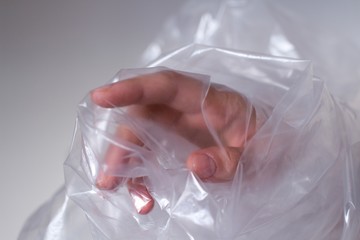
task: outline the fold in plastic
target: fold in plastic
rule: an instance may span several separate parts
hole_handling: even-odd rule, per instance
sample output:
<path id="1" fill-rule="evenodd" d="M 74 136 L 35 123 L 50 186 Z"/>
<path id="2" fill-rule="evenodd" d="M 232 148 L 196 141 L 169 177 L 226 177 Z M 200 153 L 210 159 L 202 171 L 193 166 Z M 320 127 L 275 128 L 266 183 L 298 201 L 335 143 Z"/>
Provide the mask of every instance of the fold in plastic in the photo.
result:
<path id="1" fill-rule="evenodd" d="M 115 77 L 113 82 L 139 75 L 164 70 L 163 66 L 179 71 L 190 72 L 195 76 L 199 76 L 205 90 L 211 84 L 221 83 L 244 95 L 252 103 L 259 114 L 261 124 L 256 133 L 246 145 L 233 181 L 217 183 L 203 182 L 185 168 L 185 156 L 198 147 L 169 131 L 163 131 L 160 125 L 134 118 L 121 108 L 104 109 L 93 104 L 88 97 L 80 104 L 73 146 L 65 165 L 67 195 L 83 210 L 87 217 L 83 224 L 90 226 L 93 239 L 280 239 L 356 239 L 359 233 L 359 191 L 355 187 L 359 165 L 357 157 L 348 141 L 348 134 L 353 134 L 345 125 L 347 115 L 328 91 L 323 81 L 313 77 L 311 61 L 269 57 L 198 45 L 189 45 L 153 63 L 149 68 L 121 70 Z M 155 198 L 155 208 L 147 215 L 138 215 L 125 186 L 121 186 L 114 191 L 101 191 L 95 187 L 96 173 L 104 166 L 103 157 L 110 143 L 130 150 L 142 161 L 127 169 L 114 170 L 111 174 L 126 177 L 146 176 L 145 183 Z M 115 137 L 114 130 L 120 124 L 126 124 L 140 137 L 146 147 L 140 148 Z M 67 224 L 59 227 L 58 231 L 85 231 Z"/>

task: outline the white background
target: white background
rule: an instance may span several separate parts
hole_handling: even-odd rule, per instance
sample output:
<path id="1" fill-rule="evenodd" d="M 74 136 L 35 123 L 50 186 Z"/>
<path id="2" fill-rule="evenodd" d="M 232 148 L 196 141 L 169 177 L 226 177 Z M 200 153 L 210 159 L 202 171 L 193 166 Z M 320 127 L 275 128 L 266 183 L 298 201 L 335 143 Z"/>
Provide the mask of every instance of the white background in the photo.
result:
<path id="1" fill-rule="evenodd" d="M 0 239 L 8 240 L 16 239 L 25 220 L 38 206 L 48 199 L 63 184 L 63 170 L 62 165 L 68 153 L 72 135 L 78 102 L 83 98 L 88 91 L 106 82 L 121 68 L 138 66 L 137 62 L 147 45 L 157 35 L 165 20 L 177 11 L 182 2 L 175 0 L 151 0 L 147 1 L 133 0 L 57 0 L 0 0 L 0 159 L 1 163 L 0 170 L 1 201 L 0 208 Z"/>

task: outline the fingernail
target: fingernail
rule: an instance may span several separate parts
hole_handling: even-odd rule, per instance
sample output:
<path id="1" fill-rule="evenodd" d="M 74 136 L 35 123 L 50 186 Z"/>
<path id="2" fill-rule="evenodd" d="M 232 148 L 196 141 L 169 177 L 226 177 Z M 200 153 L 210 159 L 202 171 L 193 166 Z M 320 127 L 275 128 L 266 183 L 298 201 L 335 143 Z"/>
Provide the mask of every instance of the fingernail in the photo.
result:
<path id="1" fill-rule="evenodd" d="M 100 101 L 109 90 L 109 87 L 107 86 L 102 86 L 104 87 L 100 87 L 91 91 L 91 95 L 94 101 L 95 99 L 95 102 Z"/>
<path id="2" fill-rule="evenodd" d="M 113 176 L 109 176 L 104 174 L 100 174 L 102 175 L 99 175 L 96 181 L 96 187 L 101 190 L 113 190 L 120 184 L 121 180 L 121 178 Z"/>
<path id="3" fill-rule="evenodd" d="M 102 86 L 97 88 L 92 91 L 96 92 L 101 93 L 107 92 L 110 88 L 109 85 L 104 85 L 106 86 Z"/>
<path id="4" fill-rule="evenodd" d="M 216 170 L 216 166 L 214 160 L 206 154 L 197 154 L 193 162 L 193 170 L 201 179 L 205 179 L 209 178 L 214 175 Z"/>

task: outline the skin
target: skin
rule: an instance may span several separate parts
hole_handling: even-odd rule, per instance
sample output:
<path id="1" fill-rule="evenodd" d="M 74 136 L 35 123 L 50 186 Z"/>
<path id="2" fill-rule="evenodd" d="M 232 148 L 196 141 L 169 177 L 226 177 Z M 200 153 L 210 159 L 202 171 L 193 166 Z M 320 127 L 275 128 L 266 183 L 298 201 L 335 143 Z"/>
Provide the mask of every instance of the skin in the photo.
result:
<path id="1" fill-rule="evenodd" d="M 209 88 L 202 108 L 206 113 L 209 124 L 214 127 L 223 148 L 215 141 L 208 129 L 200 103 L 202 99 L 203 83 L 193 78 L 174 71 L 166 70 L 125 80 L 96 89 L 91 92 L 92 101 L 104 108 L 129 107 L 129 114 L 134 116 L 153 120 L 167 127 L 196 144 L 200 149 L 190 154 L 186 160 L 186 166 L 202 180 L 215 182 L 228 181 L 233 178 L 245 143 L 255 132 L 256 117 L 254 109 L 247 103 L 245 98 L 238 93 L 229 89 L 213 85 Z M 143 214 L 150 212 L 154 205 L 154 200 L 144 184 L 142 178 L 128 179 L 126 183 L 138 213 Z M 124 158 L 126 154 L 125 150 L 110 145 L 104 160 L 109 167 L 118 167 L 128 163 L 133 160 Z M 96 183 L 98 189 L 111 190 L 124 183 L 124 179 L 99 172 Z M 139 146 L 144 144 L 125 126 L 119 126 L 117 133 L 120 137 Z M 247 114 L 250 109 L 251 115 Z"/>

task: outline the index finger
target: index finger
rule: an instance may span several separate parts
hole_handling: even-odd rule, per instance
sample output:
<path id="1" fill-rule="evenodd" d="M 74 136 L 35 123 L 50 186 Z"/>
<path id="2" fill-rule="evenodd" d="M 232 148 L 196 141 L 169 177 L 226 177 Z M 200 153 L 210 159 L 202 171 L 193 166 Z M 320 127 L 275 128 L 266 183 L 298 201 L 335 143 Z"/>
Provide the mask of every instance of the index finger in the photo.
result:
<path id="1" fill-rule="evenodd" d="M 190 113 L 200 111 L 201 102 L 205 95 L 209 84 L 198 79 L 204 79 L 205 75 L 196 75 L 199 77 L 190 76 L 190 74 L 181 73 L 169 70 L 166 70 L 150 74 L 143 75 L 118 82 L 96 89 L 91 93 L 91 97 L 94 102 L 99 105 L 106 108 L 121 107 L 137 104 L 144 105 L 159 104 L 163 104 L 180 111 Z"/>

